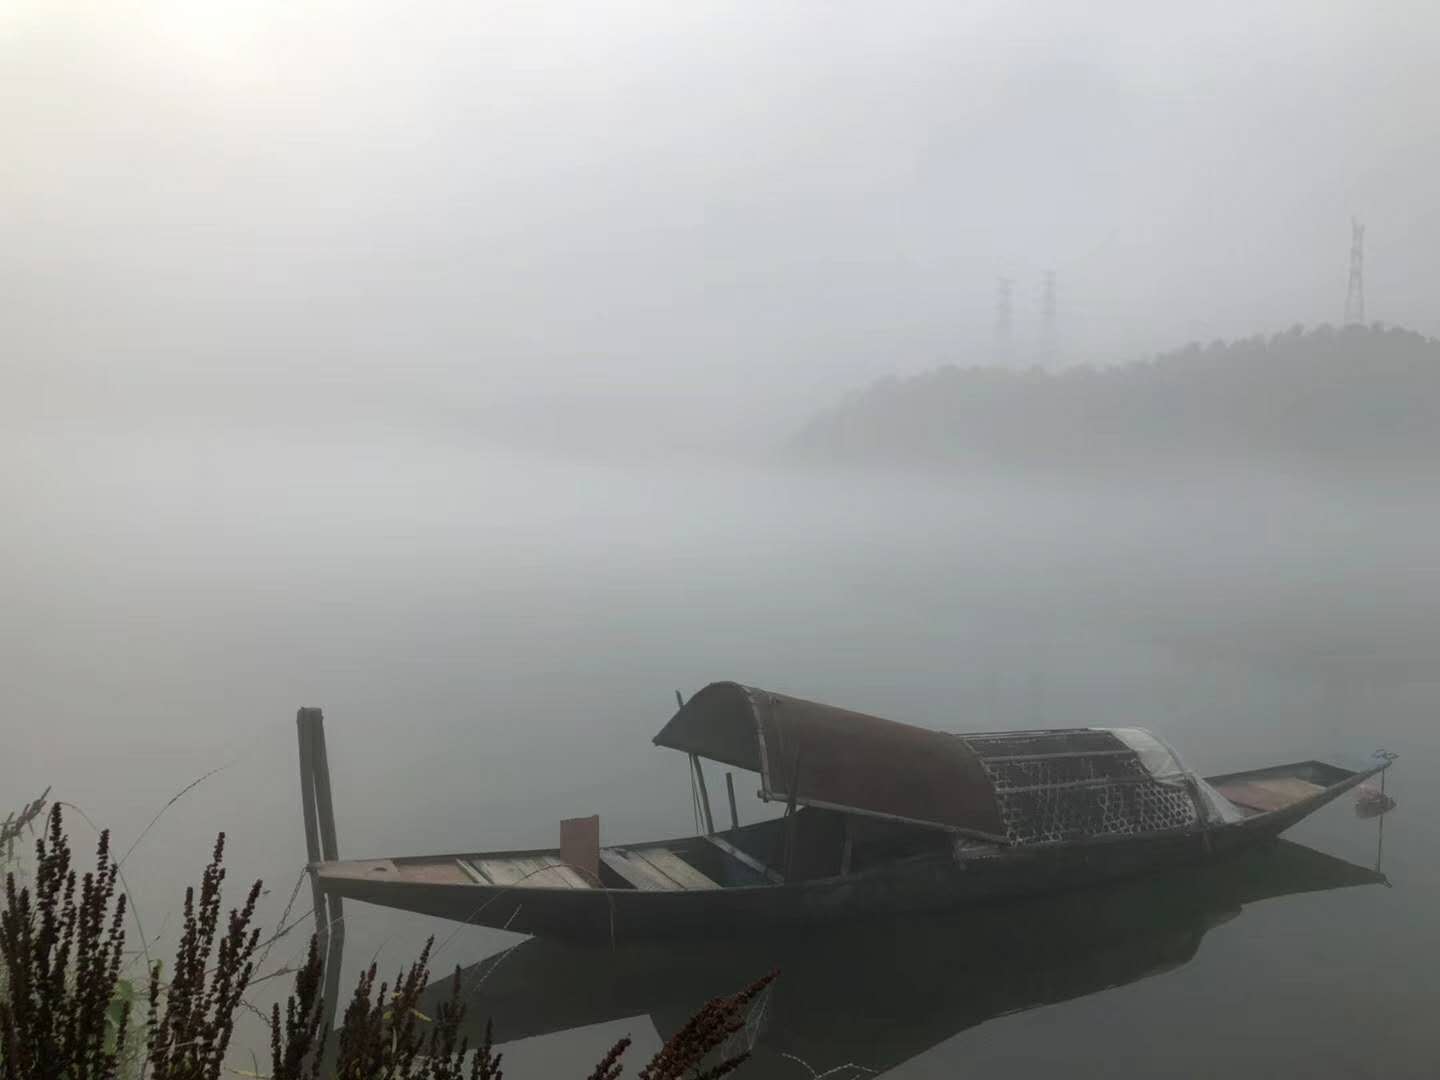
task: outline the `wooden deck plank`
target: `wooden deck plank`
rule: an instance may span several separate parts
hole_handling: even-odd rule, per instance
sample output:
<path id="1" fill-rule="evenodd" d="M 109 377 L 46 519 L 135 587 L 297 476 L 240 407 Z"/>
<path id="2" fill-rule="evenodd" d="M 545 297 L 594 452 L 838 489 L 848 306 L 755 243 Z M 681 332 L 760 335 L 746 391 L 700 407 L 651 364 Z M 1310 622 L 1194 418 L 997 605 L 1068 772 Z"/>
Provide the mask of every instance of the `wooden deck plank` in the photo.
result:
<path id="1" fill-rule="evenodd" d="M 602 850 L 599 855 L 602 862 L 638 890 L 645 891 L 679 891 L 682 887 L 676 882 L 642 860 L 628 858 L 627 853 L 617 850 Z"/>
<path id="2" fill-rule="evenodd" d="M 783 884 L 784 878 L 780 873 L 766 866 L 750 855 L 722 838 L 714 835 L 708 835 L 705 839 L 726 854 L 748 868 L 775 884 Z"/>
<path id="3" fill-rule="evenodd" d="M 1268 812 L 1285 808 L 1324 791 L 1322 786 L 1296 777 L 1275 777 L 1233 782 L 1221 785 L 1218 789 L 1227 799 L 1238 805 L 1261 812 Z"/>
<path id="4" fill-rule="evenodd" d="M 519 882 L 526 871 L 520 868 L 515 858 L 484 858 L 478 857 L 471 860 L 471 864 L 495 885 L 513 885 Z"/>
<path id="5" fill-rule="evenodd" d="M 632 859 L 640 858 L 687 890 L 717 889 L 719 885 L 697 869 L 687 863 L 683 859 L 668 848 L 630 849 L 629 854 Z"/>
<path id="6" fill-rule="evenodd" d="M 564 880 L 568 887 L 583 889 L 594 887 L 594 882 L 587 881 L 582 873 L 565 863 L 557 856 L 544 856 L 545 859 L 554 873 Z"/>
<path id="7" fill-rule="evenodd" d="M 555 888 L 592 888 L 595 884 L 586 882 L 580 874 L 565 865 L 555 855 L 544 854 L 535 856 L 473 857 L 467 860 L 457 859 L 455 865 L 463 871 L 468 879 L 476 883 L 503 886 Z"/>
<path id="8" fill-rule="evenodd" d="M 321 864 L 319 871 L 321 878 L 353 878 L 367 880 L 401 879 L 402 877 L 411 880 L 426 880 L 424 876 L 429 867 L 423 865 L 418 868 L 407 866 L 403 872 L 392 859 L 375 859 L 371 860 L 351 860 Z"/>
<path id="9" fill-rule="evenodd" d="M 456 864 L 460 869 L 473 883 L 483 885 L 492 885 L 493 883 L 487 876 L 472 863 L 464 859 L 457 859 Z"/>
<path id="10" fill-rule="evenodd" d="M 551 862 L 552 856 L 531 856 L 515 859 L 516 864 L 520 864 L 524 877 L 516 884 L 521 887 L 544 888 L 570 888 L 571 884 Z"/>

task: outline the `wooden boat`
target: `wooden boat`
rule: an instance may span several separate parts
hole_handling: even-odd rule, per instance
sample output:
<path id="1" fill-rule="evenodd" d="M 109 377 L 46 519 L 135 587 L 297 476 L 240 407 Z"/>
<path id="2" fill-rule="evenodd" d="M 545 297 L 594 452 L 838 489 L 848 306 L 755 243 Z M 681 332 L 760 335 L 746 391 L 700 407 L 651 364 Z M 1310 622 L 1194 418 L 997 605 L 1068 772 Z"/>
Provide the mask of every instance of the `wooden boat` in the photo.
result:
<path id="1" fill-rule="evenodd" d="M 689 755 L 706 826 L 696 835 L 601 847 L 595 818 L 563 823 L 557 848 L 346 860 L 337 859 L 322 740 L 308 753 L 303 722 L 300 747 L 316 898 L 343 898 L 534 935 L 613 942 L 647 937 L 716 935 L 780 925 L 929 910 L 1068 889 L 1181 864 L 1217 859 L 1273 837 L 1389 765 L 1388 759 L 1360 772 L 1309 760 L 1201 779 L 1162 741 L 1142 729 L 1078 729 L 952 734 L 899 723 L 733 683 L 714 683 L 683 704 L 653 741 Z M 783 808 L 783 815 L 739 826 L 730 779 L 731 828 L 714 827 L 701 758 L 759 774 L 761 800 Z"/>
<path id="2" fill-rule="evenodd" d="M 1283 897 L 1386 883 L 1383 873 L 1281 839 L 1215 862 L 1028 900 L 856 923 L 779 930 L 736 938 L 636 942 L 618 947 L 531 938 L 464 969 L 459 989 L 466 1008 L 466 1033 L 475 1044 L 490 1030 L 501 1044 L 648 1014 L 662 1039 L 671 1036 L 709 999 L 738 990 L 771 969 L 783 973 L 761 1005 L 763 1022 L 748 1026 L 755 1043 L 745 1076 L 797 1077 L 796 1056 L 820 1075 L 849 1061 L 864 1062 L 869 1072 L 883 1072 L 990 1018 L 1067 1001 L 1182 967 L 1194 958 L 1205 935 L 1255 904 Z M 434 1016 L 455 990 L 448 973 L 428 988 L 420 1011 Z M 1329 908 L 1300 907 L 1293 917 L 1324 928 Z"/>

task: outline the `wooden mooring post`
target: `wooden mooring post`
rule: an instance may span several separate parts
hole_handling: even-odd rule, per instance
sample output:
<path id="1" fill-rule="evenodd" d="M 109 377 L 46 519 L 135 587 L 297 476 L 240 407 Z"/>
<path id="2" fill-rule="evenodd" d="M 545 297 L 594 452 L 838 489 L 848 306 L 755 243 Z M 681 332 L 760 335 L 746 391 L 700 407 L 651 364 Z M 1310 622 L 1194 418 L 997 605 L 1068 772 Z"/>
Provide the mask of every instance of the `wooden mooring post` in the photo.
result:
<path id="1" fill-rule="evenodd" d="M 301 707 L 297 715 L 302 811 L 306 839 L 307 865 L 311 883 L 316 936 L 325 967 L 324 1001 L 327 1014 L 333 1018 L 337 1003 L 344 937 L 344 917 L 341 897 L 326 894 L 317 875 L 318 863 L 338 860 L 339 855 L 322 713 L 322 709 Z"/>

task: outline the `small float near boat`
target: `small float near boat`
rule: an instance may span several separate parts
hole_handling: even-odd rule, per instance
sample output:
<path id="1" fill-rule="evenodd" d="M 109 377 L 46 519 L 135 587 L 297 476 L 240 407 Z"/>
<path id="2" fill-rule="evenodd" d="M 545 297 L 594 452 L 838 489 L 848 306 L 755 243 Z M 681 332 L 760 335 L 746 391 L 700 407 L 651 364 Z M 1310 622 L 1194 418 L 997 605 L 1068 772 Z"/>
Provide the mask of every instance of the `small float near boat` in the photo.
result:
<path id="1" fill-rule="evenodd" d="M 557 848 L 339 860 L 319 710 L 300 711 L 301 772 L 312 880 L 319 912 L 325 897 L 337 918 L 340 898 L 540 936 L 577 940 L 615 941 L 671 936 L 711 936 L 776 926 L 950 908 L 1076 888 L 1180 865 L 1218 859 L 1266 841 L 1389 766 L 1390 759 L 1359 772 L 1312 760 L 1200 778 L 1160 738 L 1141 728 L 1082 728 L 950 734 L 730 682 L 710 684 L 681 706 L 653 742 L 688 755 L 704 825 L 698 834 L 602 847 L 596 817 L 563 821 Z M 729 775 L 730 828 L 715 827 L 701 759 L 759 775 L 759 799 L 784 807 L 783 815 L 741 826 Z"/>

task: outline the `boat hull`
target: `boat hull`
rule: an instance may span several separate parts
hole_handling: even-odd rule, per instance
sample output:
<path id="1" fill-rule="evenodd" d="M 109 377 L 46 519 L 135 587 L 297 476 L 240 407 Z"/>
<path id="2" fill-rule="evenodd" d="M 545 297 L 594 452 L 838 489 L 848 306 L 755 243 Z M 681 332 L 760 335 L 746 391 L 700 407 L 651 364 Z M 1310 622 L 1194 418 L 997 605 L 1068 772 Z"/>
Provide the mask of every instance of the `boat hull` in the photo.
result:
<path id="1" fill-rule="evenodd" d="M 669 936 L 695 937 L 732 934 L 788 924 L 811 924 L 908 912 L 932 911 L 1080 888 L 1162 869 L 1223 858 L 1271 839 L 1380 770 L 1352 773 L 1312 797 L 1285 808 L 1205 829 L 1137 837 L 1104 838 L 1070 844 L 1001 848 L 966 857 L 938 854 L 916 857 L 861 873 L 789 883 L 664 892 L 611 888 L 573 889 L 490 885 L 453 881 L 414 881 L 387 874 L 384 880 L 351 869 L 364 864 L 323 864 L 317 868 L 322 888 L 332 895 L 470 924 L 575 941 L 626 941 Z"/>

